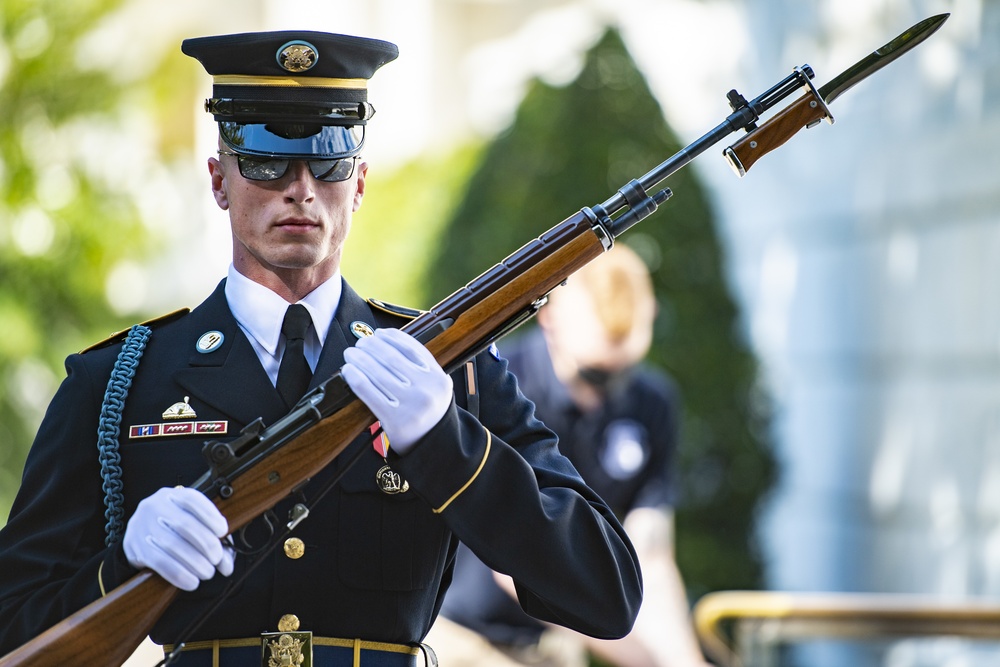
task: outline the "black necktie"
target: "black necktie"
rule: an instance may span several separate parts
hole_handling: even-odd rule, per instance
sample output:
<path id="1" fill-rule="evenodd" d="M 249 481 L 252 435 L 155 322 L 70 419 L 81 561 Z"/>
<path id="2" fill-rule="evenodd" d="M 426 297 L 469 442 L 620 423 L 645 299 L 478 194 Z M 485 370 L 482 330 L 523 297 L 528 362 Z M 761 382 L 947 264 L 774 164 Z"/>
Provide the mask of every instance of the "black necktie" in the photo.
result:
<path id="1" fill-rule="evenodd" d="M 277 381 L 277 390 L 288 408 L 292 408 L 303 395 L 308 387 L 312 374 L 304 353 L 304 338 L 311 321 L 308 311 L 300 303 L 288 306 L 282 325 L 282 333 L 285 337 L 285 349 L 280 363 Z"/>

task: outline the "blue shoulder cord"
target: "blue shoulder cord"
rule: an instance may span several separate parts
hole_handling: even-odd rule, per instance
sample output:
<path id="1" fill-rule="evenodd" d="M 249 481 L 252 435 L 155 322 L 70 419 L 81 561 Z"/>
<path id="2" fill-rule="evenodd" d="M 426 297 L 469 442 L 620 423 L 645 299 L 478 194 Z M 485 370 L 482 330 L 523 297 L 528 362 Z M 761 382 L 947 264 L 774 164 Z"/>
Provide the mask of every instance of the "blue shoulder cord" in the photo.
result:
<path id="1" fill-rule="evenodd" d="M 143 325 L 135 325 L 129 331 L 110 376 L 101 410 L 98 432 L 98 446 L 105 497 L 106 546 L 111 546 L 120 538 L 123 531 L 124 503 L 121 461 L 119 450 L 120 424 L 126 398 L 140 360 L 151 332 L 150 328 Z"/>

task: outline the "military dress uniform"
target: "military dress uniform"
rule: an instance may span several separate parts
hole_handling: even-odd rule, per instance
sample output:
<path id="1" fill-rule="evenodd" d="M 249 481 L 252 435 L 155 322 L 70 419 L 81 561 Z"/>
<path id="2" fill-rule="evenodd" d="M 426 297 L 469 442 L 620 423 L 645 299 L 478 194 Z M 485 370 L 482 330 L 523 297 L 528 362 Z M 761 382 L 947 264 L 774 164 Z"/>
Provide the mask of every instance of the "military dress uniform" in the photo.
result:
<path id="1" fill-rule="evenodd" d="M 294 531 L 294 540 L 267 555 L 249 554 L 269 533 L 258 519 L 244 533 L 248 547 L 236 557 L 234 579 L 256 567 L 190 638 L 177 636 L 226 586 L 221 574 L 178 596 L 150 634 L 160 644 L 193 639 L 177 665 L 261 665 L 264 632 L 312 632 L 316 665 L 410 665 L 437 612 L 451 577 L 459 540 L 519 583 L 523 608 L 534 616 L 601 637 L 624 635 L 635 620 L 641 598 L 641 579 L 635 554 L 618 520 L 558 450 L 555 435 L 539 422 L 500 357 L 482 352 L 471 374 L 462 369 L 454 374 L 455 397 L 441 420 L 403 455 L 376 452 L 371 435 L 362 435 L 301 491 L 307 499 L 342 471 L 343 476 Z M 0 653 L 10 651 L 135 574 L 104 508 L 120 496 L 123 526 L 141 501 L 163 487 L 192 484 L 209 468 L 200 450 L 207 439 L 229 440 L 257 419 L 272 425 L 289 410 L 228 303 L 224 281 L 206 301 L 193 310 L 152 324 L 139 356 L 141 336 L 107 344 L 66 359 L 67 376 L 50 405 L 25 464 L 24 477 L 8 523 L 0 533 Z M 367 99 L 366 79 L 398 54 L 393 43 L 306 30 L 200 37 L 181 46 L 213 75 L 213 95 L 205 105 L 219 125 L 220 152 L 232 156 L 245 180 L 280 179 L 292 161 L 304 161 L 316 180 L 344 181 L 363 149 L 365 127 L 375 110 Z M 337 372 L 360 332 L 404 325 L 407 314 L 362 299 L 345 283 L 315 368 L 312 387 Z M 389 494 L 379 473 L 388 464 L 399 487 Z M 294 497 L 274 508 L 279 521 L 285 521 Z M 361 457 L 344 473 L 344 463 L 360 452 Z M 283 654 L 277 664 L 303 664 Z M 119 356 L 139 365 L 118 368 Z M 131 377 L 124 402 L 118 390 Z"/>
<path id="2" fill-rule="evenodd" d="M 675 501 L 673 461 L 678 434 L 680 402 L 676 386 L 668 376 L 647 366 L 634 367 L 611 386 L 600 409 L 585 414 L 574 404 L 565 386 L 556 377 L 542 332 L 537 328 L 511 341 L 501 341 L 501 349 L 524 394 L 536 404 L 536 416 L 559 435 L 559 448 L 621 519 L 634 509 L 670 507 Z M 490 568 L 470 550 L 460 546 L 453 583 L 445 599 L 441 616 L 475 633 L 519 663 L 545 662 L 549 653 L 547 646 L 539 646 L 545 627 L 526 613 L 495 582 Z M 564 646 L 555 643 L 558 665 L 570 660 Z M 470 646 L 476 645 L 472 636 L 460 639 Z"/>
<path id="3" fill-rule="evenodd" d="M 505 361 L 487 352 L 478 355 L 474 388 L 464 368 L 454 374 L 456 400 L 440 423 L 404 457 L 389 457 L 389 464 L 410 486 L 406 493 L 386 494 L 375 479 L 386 462 L 373 448 L 371 435 L 361 435 L 334 463 L 303 490 L 306 498 L 360 448 L 368 450 L 295 531 L 296 542 L 271 554 L 200 629 L 192 641 L 239 640 L 250 646 L 258 634 L 273 632 L 291 615 L 316 637 L 413 646 L 426 635 L 450 580 L 459 539 L 519 582 L 524 609 L 536 617 L 598 636 L 626 634 L 637 610 L 640 586 L 635 555 L 617 520 L 558 450 L 555 436 L 533 417 L 532 405 L 520 394 Z M 0 534 L 0 651 L 8 652 L 134 574 L 119 543 L 106 547 L 102 479 L 94 441 L 103 396 L 120 346 L 109 345 L 67 358 L 68 376 L 53 399 L 25 465 L 23 482 L 7 525 Z M 259 417 L 271 424 L 286 413 L 276 391 L 231 313 L 222 286 L 194 311 L 154 325 L 123 410 L 120 440 L 126 517 L 139 501 L 163 486 L 189 485 L 207 470 L 198 424 L 212 425 L 214 438 L 228 438 Z M 357 325 L 401 327 L 407 318 L 361 299 L 346 283 L 314 376 L 313 386 L 343 365 L 343 350 L 356 341 Z M 155 642 L 169 644 L 194 615 L 217 596 L 227 580 L 219 576 L 180 596 L 150 633 Z M 183 421 L 165 420 L 163 413 L 179 402 L 187 406 Z M 466 410 L 470 392 L 479 398 L 478 419 Z M 233 576 L 238 577 L 254 558 L 240 555 Z M 257 521 L 248 532 L 250 543 L 265 533 Z M 176 435 L 165 432 L 182 421 L 195 425 Z M 286 516 L 291 500 L 277 506 L 277 516 Z"/>

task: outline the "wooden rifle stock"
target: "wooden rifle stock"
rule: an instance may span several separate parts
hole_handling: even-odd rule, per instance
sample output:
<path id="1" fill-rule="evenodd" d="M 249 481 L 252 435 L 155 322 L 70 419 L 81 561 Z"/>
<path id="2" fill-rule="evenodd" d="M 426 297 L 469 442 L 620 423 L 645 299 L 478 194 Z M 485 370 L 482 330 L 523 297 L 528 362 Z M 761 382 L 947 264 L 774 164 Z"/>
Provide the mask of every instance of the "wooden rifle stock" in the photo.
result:
<path id="1" fill-rule="evenodd" d="M 445 369 L 455 369 L 519 323 L 533 315 L 543 297 L 565 281 L 568 276 L 604 252 L 613 241 L 598 225 L 592 212 L 585 208 L 518 250 L 403 328 L 420 339 Z M 174 599 L 178 590 L 150 570 L 146 569 L 1 659 L 0 667 L 87 667 L 120 665 L 133 653 Z M 234 532 L 268 510 L 332 462 L 352 442 L 376 420 L 365 404 L 353 399 L 290 440 L 277 444 L 245 471 L 227 481 L 233 492 L 213 498 Z"/>
<path id="2" fill-rule="evenodd" d="M 176 596 L 178 590 L 150 570 L 145 570 L 113 590 L 106 596 L 90 604 L 1 659 L 0 664 L 7 666 L 101 666 L 119 666 L 126 661 Z"/>

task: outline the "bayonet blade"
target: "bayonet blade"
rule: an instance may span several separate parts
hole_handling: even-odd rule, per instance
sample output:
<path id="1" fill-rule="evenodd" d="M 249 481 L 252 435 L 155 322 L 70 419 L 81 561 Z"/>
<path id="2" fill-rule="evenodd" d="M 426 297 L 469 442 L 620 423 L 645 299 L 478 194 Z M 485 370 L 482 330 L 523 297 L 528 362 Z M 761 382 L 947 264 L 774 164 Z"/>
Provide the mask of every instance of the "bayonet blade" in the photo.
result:
<path id="1" fill-rule="evenodd" d="M 834 78 L 817 90 L 824 101 L 829 104 L 840 95 L 876 71 L 884 67 L 923 41 L 937 30 L 951 14 L 943 13 L 920 21 L 898 36 Z"/>
<path id="2" fill-rule="evenodd" d="M 742 177 L 759 158 L 782 145 L 803 128 L 811 127 L 825 119 L 832 124 L 833 118 L 829 111 L 828 104 L 854 85 L 895 60 L 925 40 L 941 26 L 950 14 L 944 13 L 921 21 L 837 76 L 817 90 L 807 77 L 804 82 L 808 89 L 806 93 L 758 127 L 748 126 L 749 131 L 745 136 L 724 151 L 724 155 L 738 175 Z"/>

